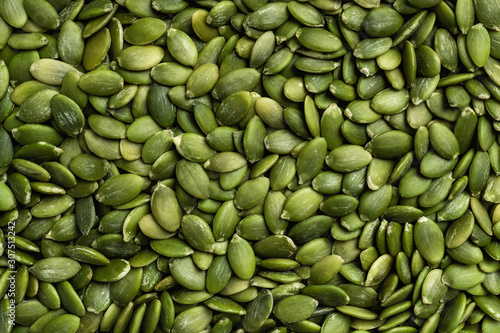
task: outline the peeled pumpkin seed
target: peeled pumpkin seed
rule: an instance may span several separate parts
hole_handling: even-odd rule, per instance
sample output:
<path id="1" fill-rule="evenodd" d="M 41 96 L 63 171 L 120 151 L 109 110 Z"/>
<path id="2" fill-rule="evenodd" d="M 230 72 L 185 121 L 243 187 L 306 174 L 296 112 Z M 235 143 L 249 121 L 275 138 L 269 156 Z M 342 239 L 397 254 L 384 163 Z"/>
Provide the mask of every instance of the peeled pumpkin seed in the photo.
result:
<path id="1" fill-rule="evenodd" d="M 115 205 L 121 204 L 129 201 L 136 197 L 140 192 L 142 188 L 143 184 L 142 178 L 136 175 L 128 174 L 118 175 L 113 178 L 111 178 L 104 184 L 100 187 L 96 196 L 96 200 L 100 201 L 106 204 Z"/>
<path id="2" fill-rule="evenodd" d="M 53 283 L 64 281 L 72 277 L 77 274 L 80 269 L 80 264 L 75 260 L 69 258 L 61 257 L 54 257 L 40 260 L 36 265 L 34 265 L 30 268 L 30 272 L 42 281 Z"/>

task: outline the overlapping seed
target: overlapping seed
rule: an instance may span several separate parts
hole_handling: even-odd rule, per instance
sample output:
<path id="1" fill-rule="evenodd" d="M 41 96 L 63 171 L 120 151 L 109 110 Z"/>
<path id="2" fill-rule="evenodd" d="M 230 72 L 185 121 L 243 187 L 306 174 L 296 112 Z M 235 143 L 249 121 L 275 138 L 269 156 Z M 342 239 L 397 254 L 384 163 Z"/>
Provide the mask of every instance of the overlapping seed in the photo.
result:
<path id="1" fill-rule="evenodd" d="M 299 1 L 231 0 L 220 1 L 0 0 L 0 332 L 275 332 L 500 332 L 500 140 L 500 1 L 492 0 Z"/>

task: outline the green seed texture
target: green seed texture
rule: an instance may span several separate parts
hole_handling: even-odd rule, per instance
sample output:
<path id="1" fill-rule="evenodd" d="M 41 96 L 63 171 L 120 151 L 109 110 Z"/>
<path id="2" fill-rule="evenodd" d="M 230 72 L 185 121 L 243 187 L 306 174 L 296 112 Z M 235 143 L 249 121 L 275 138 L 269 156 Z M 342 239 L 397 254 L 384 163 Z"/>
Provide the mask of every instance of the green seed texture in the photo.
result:
<path id="1" fill-rule="evenodd" d="M 500 0 L 53 0 L 0 0 L 0 332 L 54 332 L 237 333 L 500 332 L 500 7 Z"/>

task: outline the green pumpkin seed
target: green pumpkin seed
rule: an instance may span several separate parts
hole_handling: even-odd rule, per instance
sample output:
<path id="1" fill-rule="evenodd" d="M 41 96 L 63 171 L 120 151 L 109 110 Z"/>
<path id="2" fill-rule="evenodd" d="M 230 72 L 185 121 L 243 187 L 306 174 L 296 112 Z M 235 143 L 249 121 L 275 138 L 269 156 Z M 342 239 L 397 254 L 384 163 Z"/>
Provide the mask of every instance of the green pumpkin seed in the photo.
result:
<path id="1" fill-rule="evenodd" d="M 287 199 L 283 207 L 283 211 L 280 217 L 287 220 L 296 221 L 300 221 L 309 217 L 317 210 L 323 200 L 323 196 L 315 191 L 311 187 L 306 187 L 297 191 Z M 301 207 L 300 210 L 296 208 Z"/>
<path id="2" fill-rule="evenodd" d="M 228 257 L 229 263 L 233 271 L 236 275 L 242 279 L 249 279 L 253 274 L 255 270 L 255 256 L 253 250 L 248 242 L 237 235 L 234 235 L 229 244 L 228 249 Z"/>
<path id="3" fill-rule="evenodd" d="M 456 289 L 463 290 L 473 287 L 477 285 L 483 281 L 485 276 L 483 272 L 478 269 L 477 265 L 473 265 L 451 264 L 444 271 L 442 281 L 448 286 Z"/>
<path id="4" fill-rule="evenodd" d="M 81 77 L 78 83 L 79 87 L 84 91 L 92 95 L 101 96 L 110 96 L 119 92 L 123 88 L 124 84 L 123 78 L 117 73 L 109 70 L 104 70 L 96 69 L 85 74 Z"/>
<path id="5" fill-rule="evenodd" d="M 120 175 L 111 178 L 105 182 L 103 184 L 99 189 L 96 195 L 96 199 L 99 201 L 109 205 L 117 205 L 125 203 L 135 198 L 139 194 L 142 189 L 143 181 L 141 177 L 136 175 L 128 174 Z"/>
<path id="6" fill-rule="evenodd" d="M 185 257 L 183 258 L 177 258 L 171 259 L 169 264 L 171 273 L 176 280 L 183 286 L 189 289 L 194 290 L 201 290 L 205 289 L 206 272 L 198 269 L 195 265 L 191 257 Z"/>
<path id="7" fill-rule="evenodd" d="M 276 317 L 281 320 L 285 322 L 297 322 L 309 318 L 316 308 L 319 302 L 309 296 L 303 295 L 293 295 L 285 298 L 276 304 L 276 306 L 273 311 Z M 299 313 L 296 308 L 297 304 L 301 304 Z"/>
<path id="8" fill-rule="evenodd" d="M 178 314 L 175 318 L 172 329 L 172 332 L 197 332 L 201 327 L 205 328 L 211 322 L 212 318 L 212 310 L 204 306 L 197 306 L 185 310 Z"/>
<path id="9" fill-rule="evenodd" d="M 64 281 L 72 277 L 77 274 L 80 269 L 79 263 L 75 260 L 69 258 L 61 257 L 55 257 L 51 258 L 46 258 L 39 261 L 29 269 L 32 274 L 40 280 L 45 282 L 54 283 Z M 61 267 L 58 270 L 57 267 Z"/>

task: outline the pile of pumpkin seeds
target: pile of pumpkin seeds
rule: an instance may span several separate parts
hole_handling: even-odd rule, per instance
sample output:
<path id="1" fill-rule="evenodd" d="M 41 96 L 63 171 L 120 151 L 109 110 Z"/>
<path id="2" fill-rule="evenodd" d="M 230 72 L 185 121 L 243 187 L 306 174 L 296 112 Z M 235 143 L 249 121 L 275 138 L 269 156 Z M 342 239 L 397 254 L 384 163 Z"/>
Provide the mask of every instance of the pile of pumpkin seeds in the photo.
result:
<path id="1" fill-rule="evenodd" d="M 126 332 L 169 333 L 222 332 L 386 332 L 390 333 L 433 332 L 500 332 L 500 138 L 500 0 L 353 0 L 304 0 L 294 1 L 242 0 L 0 0 L 0 332 L 61 333 Z"/>

